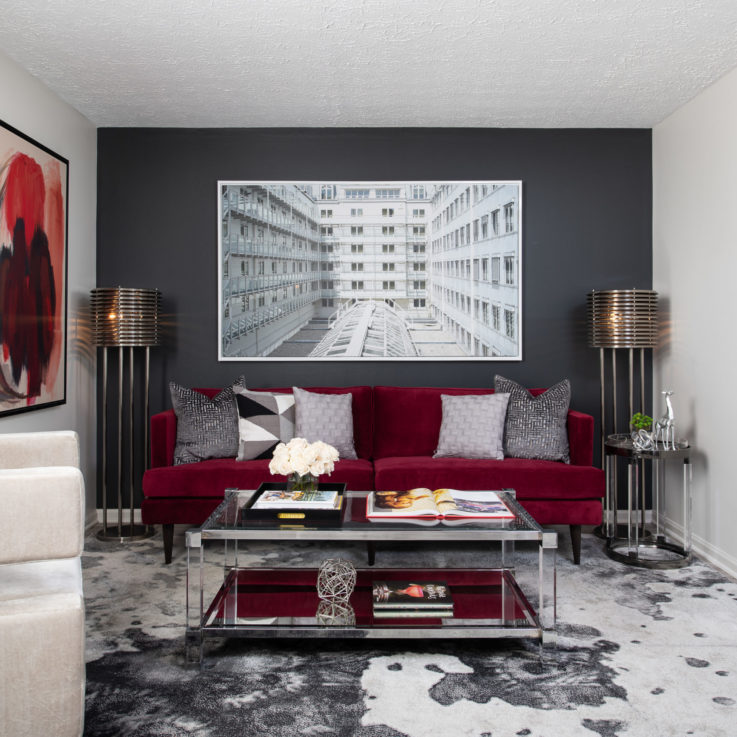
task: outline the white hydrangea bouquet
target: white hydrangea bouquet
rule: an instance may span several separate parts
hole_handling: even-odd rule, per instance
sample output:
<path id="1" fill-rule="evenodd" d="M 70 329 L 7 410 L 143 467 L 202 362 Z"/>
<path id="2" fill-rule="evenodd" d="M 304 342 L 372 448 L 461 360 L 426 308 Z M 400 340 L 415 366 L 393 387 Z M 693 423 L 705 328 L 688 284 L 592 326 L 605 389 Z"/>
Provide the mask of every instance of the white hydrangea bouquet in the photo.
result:
<path id="1" fill-rule="evenodd" d="M 272 474 L 284 475 L 289 477 L 290 488 L 297 489 L 304 489 L 315 488 L 319 476 L 325 474 L 330 475 L 334 469 L 335 462 L 339 460 L 339 453 L 334 447 L 321 441 L 309 443 L 304 438 L 293 438 L 288 444 L 280 443 L 275 447 L 269 469 Z"/>

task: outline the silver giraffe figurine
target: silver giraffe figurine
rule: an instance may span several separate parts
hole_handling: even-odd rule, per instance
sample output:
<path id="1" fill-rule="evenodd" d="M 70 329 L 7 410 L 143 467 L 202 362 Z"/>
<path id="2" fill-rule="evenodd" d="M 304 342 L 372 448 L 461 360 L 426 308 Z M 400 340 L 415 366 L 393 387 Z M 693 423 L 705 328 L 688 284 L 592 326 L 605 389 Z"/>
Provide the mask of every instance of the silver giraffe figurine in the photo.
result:
<path id="1" fill-rule="evenodd" d="M 655 438 L 656 442 L 662 442 L 666 450 L 671 449 L 676 450 L 675 439 L 674 413 L 670 397 L 673 395 L 673 391 L 665 390 L 661 392 L 665 396 L 666 408 L 666 412 L 655 424 Z"/>

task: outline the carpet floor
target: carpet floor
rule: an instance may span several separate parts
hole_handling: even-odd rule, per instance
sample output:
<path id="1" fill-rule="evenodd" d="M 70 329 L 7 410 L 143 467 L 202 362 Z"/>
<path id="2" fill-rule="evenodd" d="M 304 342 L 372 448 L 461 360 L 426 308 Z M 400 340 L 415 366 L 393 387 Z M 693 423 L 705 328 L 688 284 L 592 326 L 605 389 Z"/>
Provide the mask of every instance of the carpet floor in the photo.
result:
<path id="1" fill-rule="evenodd" d="M 203 668 L 186 664 L 184 636 L 186 556 L 181 538 L 176 539 L 173 564 L 164 566 L 161 537 L 123 546 L 88 538 L 83 560 L 87 621 L 87 686 L 85 735 L 97 737 L 251 737 L 324 737 L 594 737 L 734 737 L 737 733 L 737 584 L 698 559 L 682 570 L 658 571 L 623 566 L 604 556 L 602 540 L 584 534 L 581 566 L 572 565 L 566 532 L 561 529 L 558 562 L 558 648 L 541 666 L 538 645 L 521 641 L 385 641 L 346 642 L 318 640 L 218 641 L 208 647 Z M 311 542 L 287 546 L 261 545 L 250 547 L 243 559 L 247 565 L 313 565 L 336 554 L 365 565 L 365 550 L 359 547 L 335 549 Z M 391 567 L 393 558 L 405 566 L 478 564 L 480 548 L 400 549 L 378 548 L 377 565 Z M 522 562 L 528 554 L 532 574 L 535 554 L 521 550 Z"/>

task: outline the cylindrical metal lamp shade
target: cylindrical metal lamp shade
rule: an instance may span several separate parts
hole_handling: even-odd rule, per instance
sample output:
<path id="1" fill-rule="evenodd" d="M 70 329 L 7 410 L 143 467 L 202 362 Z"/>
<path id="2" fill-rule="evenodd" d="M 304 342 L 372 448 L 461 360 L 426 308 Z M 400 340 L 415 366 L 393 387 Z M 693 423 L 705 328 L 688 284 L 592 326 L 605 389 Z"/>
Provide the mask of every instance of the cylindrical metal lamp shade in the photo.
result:
<path id="1" fill-rule="evenodd" d="M 655 346 L 657 341 L 657 292 L 652 290 L 631 289 L 627 290 L 594 290 L 588 294 L 589 345 L 598 348 L 650 348 Z"/>
<path id="2" fill-rule="evenodd" d="M 161 293 L 156 289 L 112 287 L 92 289 L 91 300 L 94 342 L 99 346 L 119 346 L 123 347 L 154 346 L 159 345 L 159 316 Z"/>

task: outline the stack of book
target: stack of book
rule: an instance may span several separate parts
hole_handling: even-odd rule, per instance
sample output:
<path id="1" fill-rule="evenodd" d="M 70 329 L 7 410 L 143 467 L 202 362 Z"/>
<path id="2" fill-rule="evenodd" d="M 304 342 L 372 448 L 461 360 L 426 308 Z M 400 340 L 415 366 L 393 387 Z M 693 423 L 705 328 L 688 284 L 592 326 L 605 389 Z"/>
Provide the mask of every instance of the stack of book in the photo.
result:
<path id="1" fill-rule="evenodd" d="M 263 483 L 242 509 L 242 518 L 247 521 L 254 520 L 258 521 L 291 522 L 297 520 L 307 523 L 318 522 L 326 522 L 338 523 L 341 519 L 345 487 L 344 483 L 331 483 L 321 484 L 321 488 L 314 490 L 298 490 L 288 489 L 285 483 Z"/>
<path id="2" fill-rule="evenodd" d="M 261 493 L 252 505 L 252 509 L 288 509 L 293 508 L 316 509 L 334 509 L 339 503 L 339 492 L 332 490 L 296 490 L 267 489 Z"/>
<path id="3" fill-rule="evenodd" d="M 375 581 L 373 585 L 373 615 L 375 619 L 414 618 L 430 618 L 449 617 L 453 616 L 453 603 L 449 587 L 445 582 L 408 581 Z"/>

